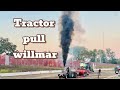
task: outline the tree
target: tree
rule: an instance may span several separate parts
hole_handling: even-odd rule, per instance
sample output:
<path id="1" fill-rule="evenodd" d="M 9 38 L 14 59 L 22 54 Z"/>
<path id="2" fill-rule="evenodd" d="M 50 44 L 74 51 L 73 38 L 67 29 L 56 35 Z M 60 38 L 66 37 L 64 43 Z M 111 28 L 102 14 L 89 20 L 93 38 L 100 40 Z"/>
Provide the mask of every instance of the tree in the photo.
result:
<path id="1" fill-rule="evenodd" d="M 69 53 L 73 55 L 75 58 L 79 58 L 79 56 L 81 52 L 81 48 L 78 46 L 71 48 Z"/>
<path id="2" fill-rule="evenodd" d="M 117 59 L 115 57 L 115 52 L 111 51 L 111 49 L 109 47 L 107 50 L 106 48 L 106 53 L 109 60 L 108 59 L 109 63 L 116 64 L 117 64 Z"/>
<path id="3" fill-rule="evenodd" d="M 107 50 L 106 48 L 106 52 L 108 59 L 109 57 L 109 63 L 116 64 L 117 63 L 117 59 L 115 57 L 115 52 L 111 51 L 111 49 L 109 47 Z"/>
<path id="4" fill-rule="evenodd" d="M 106 54 L 104 50 L 99 49 L 98 52 L 99 57 L 100 55 L 99 60 L 101 63 L 106 63 L 106 58 L 107 60 L 106 55 Z"/>
<path id="5" fill-rule="evenodd" d="M 107 58 L 108 56 L 110 60 L 111 59 L 115 58 L 115 53 L 112 51 L 111 50 L 109 47 L 108 49 L 106 49 Z"/>
<path id="6" fill-rule="evenodd" d="M 117 64 L 117 59 L 113 58 L 115 59 L 110 60 L 110 63 L 113 64 Z"/>
<path id="7" fill-rule="evenodd" d="M 74 57 L 80 60 L 83 60 L 89 56 L 88 51 L 85 47 L 82 47 L 76 46 L 72 48 L 71 48 L 69 53 L 74 55 Z"/>
<path id="8" fill-rule="evenodd" d="M 87 48 L 86 48 L 82 49 L 82 50 L 80 54 L 82 60 L 84 60 L 88 58 L 91 58 L 90 54 Z"/>
<path id="9" fill-rule="evenodd" d="M 105 63 L 109 62 L 107 63 L 117 64 L 118 61 L 115 57 L 115 53 L 113 51 L 112 52 L 110 48 L 106 49 L 106 53 L 105 51 L 100 49 L 98 51 L 97 49 L 91 50 L 86 49 L 88 48 L 76 46 L 72 48 L 71 48 L 69 52 L 69 53 L 74 55 L 74 59 L 84 60 L 83 61 L 86 59 L 90 59 L 92 63 L 93 62 L 98 62 Z"/>
<path id="10" fill-rule="evenodd" d="M 89 53 L 91 57 L 91 62 L 96 62 L 97 54 L 97 50 L 96 49 L 92 50 L 94 51 L 90 50 Z"/>
<path id="11" fill-rule="evenodd" d="M 120 59 L 118 59 L 117 62 L 117 64 L 120 64 Z"/>
<path id="12" fill-rule="evenodd" d="M 8 38 L 0 38 L 0 54 L 5 53 L 8 55 L 13 55 L 13 53 L 16 49 L 17 46 L 13 44 L 10 42 L 9 42 Z"/>

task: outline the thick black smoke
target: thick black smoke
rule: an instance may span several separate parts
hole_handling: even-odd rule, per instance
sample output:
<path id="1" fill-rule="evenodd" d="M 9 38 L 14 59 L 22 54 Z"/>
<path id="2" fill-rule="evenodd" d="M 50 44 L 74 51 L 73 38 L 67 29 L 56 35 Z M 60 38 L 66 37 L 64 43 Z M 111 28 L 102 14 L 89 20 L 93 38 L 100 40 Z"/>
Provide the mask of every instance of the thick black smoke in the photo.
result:
<path id="1" fill-rule="evenodd" d="M 66 62 L 69 50 L 69 46 L 70 46 L 72 39 L 72 35 L 74 28 L 73 30 L 74 24 L 74 23 L 72 19 L 71 20 L 71 16 L 72 12 L 70 11 L 66 12 L 63 13 L 65 14 L 63 14 L 61 19 L 62 19 L 61 25 L 62 23 L 62 29 L 60 35 L 61 33 L 61 42 L 60 42 L 62 50 L 63 61 L 64 67 L 66 64 Z"/>

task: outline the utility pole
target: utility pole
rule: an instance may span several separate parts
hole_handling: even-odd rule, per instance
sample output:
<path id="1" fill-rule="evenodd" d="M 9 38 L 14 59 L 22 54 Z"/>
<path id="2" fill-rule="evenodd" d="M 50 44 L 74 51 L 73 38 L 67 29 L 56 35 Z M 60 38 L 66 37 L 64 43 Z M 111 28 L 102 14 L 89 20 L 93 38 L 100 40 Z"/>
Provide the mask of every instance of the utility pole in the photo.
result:
<path id="1" fill-rule="evenodd" d="M 103 33 L 103 51 L 104 49 L 104 31 Z"/>
<path id="2" fill-rule="evenodd" d="M 102 48 L 104 52 L 104 31 L 102 34 Z M 100 63 L 102 63 L 102 59 L 101 61 L 102 58 L 100 56 Z"/>

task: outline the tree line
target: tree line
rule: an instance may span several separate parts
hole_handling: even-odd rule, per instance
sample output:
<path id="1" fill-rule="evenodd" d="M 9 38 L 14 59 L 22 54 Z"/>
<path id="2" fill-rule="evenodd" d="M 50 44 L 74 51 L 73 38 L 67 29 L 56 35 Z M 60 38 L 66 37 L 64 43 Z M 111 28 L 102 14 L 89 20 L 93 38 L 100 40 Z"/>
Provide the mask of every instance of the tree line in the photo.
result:
<path id="1" fill-rule="evenodd" d="M 108 63 L 115 64 L 120 64 L 120 59 L 117 59 L 115 56 L 115 52 L 114 52 L 109 48 L 108 48 L 105 50 L 99 49 L 98 51 L 97 49 L 89 50 L 87 48 L 83 47 L 76 46 L 72 48 L 71 48 L 69 53 L 74 55 L 74 59 L 82 60 L 85 61 L 83 60 L 88 59 L 92 62 Z"/>

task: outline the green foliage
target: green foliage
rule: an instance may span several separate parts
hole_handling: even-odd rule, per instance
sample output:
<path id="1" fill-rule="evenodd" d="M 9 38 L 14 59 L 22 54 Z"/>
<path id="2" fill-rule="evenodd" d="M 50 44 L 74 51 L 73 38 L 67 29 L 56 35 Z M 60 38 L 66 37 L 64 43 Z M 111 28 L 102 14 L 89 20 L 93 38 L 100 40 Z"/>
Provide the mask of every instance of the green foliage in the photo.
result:
<path id="1" fill-rule="evenodd" d="M 86 49 L 88 48 L 76 46 L 72 48 L 71 48 L 69 53 L 75 55 L 73 56 L 79 60 L 83 60 L 83 61 L 87 58 L 88 58 L 92 61 L 90 62 L 95 62 L 108 63 L 117 64 L 118 62 L 118 61 L 115 57 L 115 53 L 109 48 L 105 50 L 106 51 L 99 49 L 98 51 L 97 49 L 91 50 Z M 120 61 L 119 62 L 120 64 Z"/>
<path id="2" fill-rule="evenodd" d="M 80 60 L 84 60 L 85 58 L 89 57 L 88 50 L 86 48 L 77 46 L 72 48 L 71 48 L 69 53 L 74 55 L 74 57 Z"/>
<path id="3" fill-rule="evenodd" d="M 110 63 L 115 64 L 117 64 L 117 60 L 116 59 L 112 59 L 111 61 L 110 59 Z"/>
<path id="4" fill-rule="evenodd" d="M 0 73 L 7 73 L 18 72 L 22 72 L 35 71 L 48 70 L 63 70 L 63 68 L 57 67 L 48 67 L 44 66 L 46 67 L 43 66 L 39 67 L 41 66 L 36 67 L 38 66 L 0 66 Z"/>
<path id="5" fill-rule="evenodd" d="M 13 44 L 10 42 L 9 42 L 8 38 L 0 38 L 0 54 L 5 53 L 8 55 L 11 55 L 12 56 L 14 51 L 15 51 L 17 46 Z"/>
<path id="6" fill-rule="evenodd" d="M 91 57 L 91 62 L 96 62 L 97 52 L 97 50 L 96 49 L 92 50 L 94 51 L 90 50 L 89 53 Z"/>
<path id="7" fill-rule="evenodd" d="M 0 73 L 7 73 L 16 72 L 16 70 L 12 70 L 8 68 L 9 69 L 0 69 Z"/>
<path id="8" fill-rule="evenodd" d="M 120 64 L 120 59 L 118 59 L 117 62 L 117 64 Z"/>
<path id="9" fill-rule="evenodd" d="M 107 61 L 107 59 L 106 54 L 104 50 L 100 50 L 99 48 L 98 52 L 97 52 L 100 57 L 102 63 L 106 63 Z"/>

